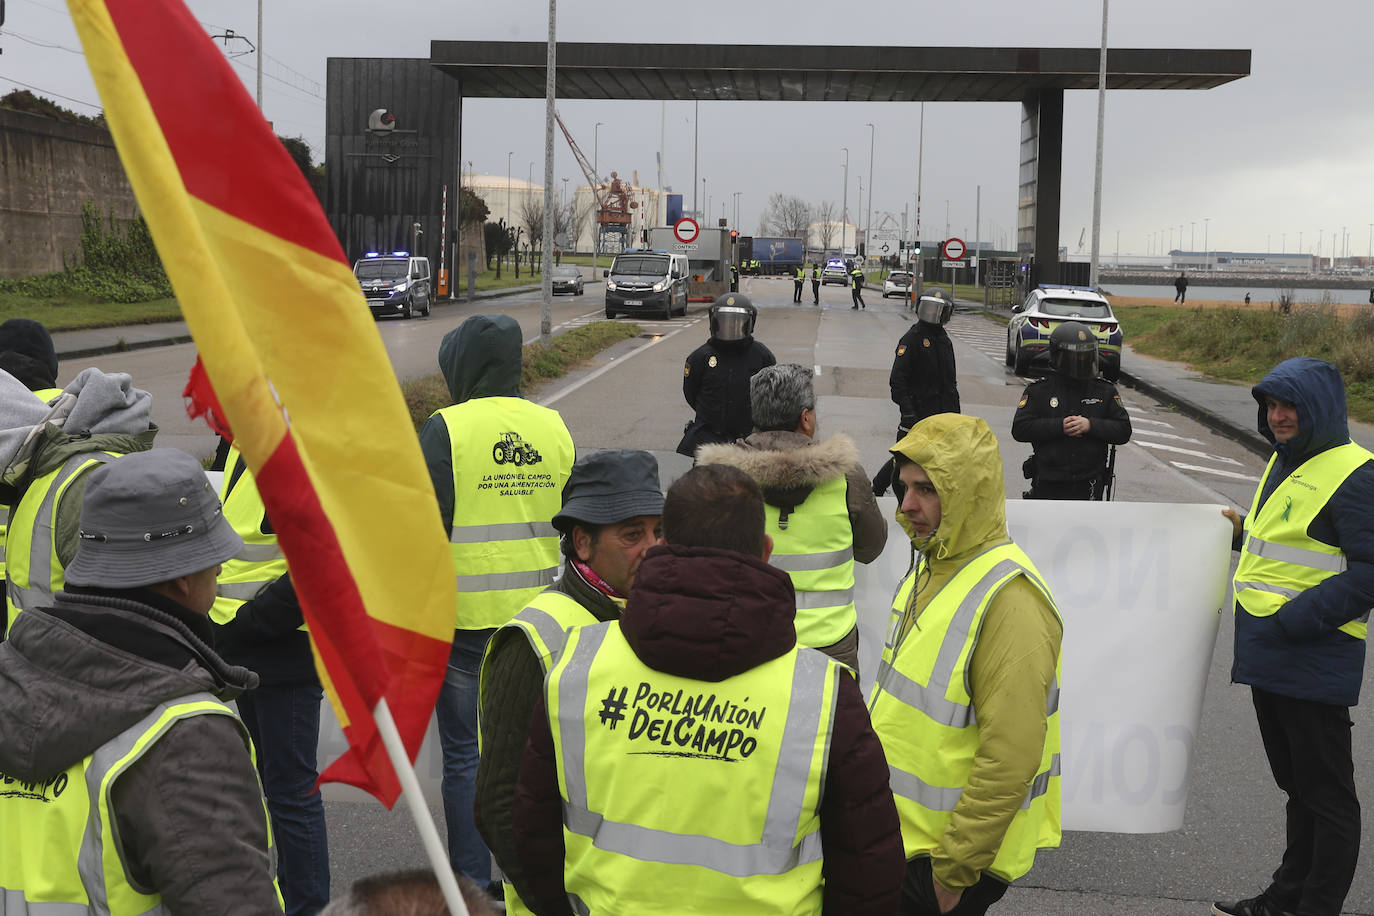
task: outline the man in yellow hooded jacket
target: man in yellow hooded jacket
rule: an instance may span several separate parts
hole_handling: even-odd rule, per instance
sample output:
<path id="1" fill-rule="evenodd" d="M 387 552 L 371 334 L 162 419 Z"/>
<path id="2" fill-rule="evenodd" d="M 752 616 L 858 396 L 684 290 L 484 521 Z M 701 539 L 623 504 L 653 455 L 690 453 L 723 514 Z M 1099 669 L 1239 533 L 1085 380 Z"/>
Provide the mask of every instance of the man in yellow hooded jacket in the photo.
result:
<path id="1" fill-rule="evenodd" d="M 907 862 L 900 912 L 904 915 L 982 914 L 1005 894 L 1010 883 L 1030 870 L 1037 849 L 1060 845 L 1059 672 L 1062 622 L 1044 579 L 1006 531 L 1003 469 L 997 441 L 982 418 L 938 413 L 919 422 L 893 448 L 900 523 L 912 541 L 913 568 L 897 591 L 883 655 L 869 704 L 871 718 L 888 760 Z"/>

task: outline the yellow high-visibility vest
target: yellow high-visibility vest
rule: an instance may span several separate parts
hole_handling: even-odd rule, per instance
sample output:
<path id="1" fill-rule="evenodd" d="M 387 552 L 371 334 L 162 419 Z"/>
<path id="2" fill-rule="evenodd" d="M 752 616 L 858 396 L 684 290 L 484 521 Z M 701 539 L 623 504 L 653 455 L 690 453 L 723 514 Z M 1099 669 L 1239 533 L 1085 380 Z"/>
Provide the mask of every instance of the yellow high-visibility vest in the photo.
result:
<path id="1" fill-rule="evenodd" d="M 979 741 L 975 710 L 969 691 L 968 667 L 977 643 L 984 613 L 999 590 L 1016 576 L 1023 576 L 1042 593 L 1057 618 L 1059 613 L 1041 576 L 1020 548 L 1010 543 L 992 547 L 961 567 L 920 612 L 919 626 L 898 639 L 913 587 L 922 570 L 919 565 L 897 591 L 890 632 L 869 701 L 871 722 L 883 745 L 890 767 L 890 782 L 899 815 L 906 859 L 938 849 L 972 769 Z M 1011 882 L 1031 870 L 1036 849 L 1060 845 L 1060 735 L 1058 705 L 1061 659 L 1047 704 L 1047 731 L 1036 776 L 1006 832 L 988 872 L 1005 881 Z"/>
<path id="2" fill-rule="evenodd" d="M 1233 582 L 1236 600 L 1246 612 L 1258 618 L 1273 615 L 1289 600 L 1347 568 L 1347 560 L 1341 549 L 1308 537 L 1307 529 L 1343 482 L 1374 455 L 1353 442 L 1323 451 L 1309 459 L 1277 485 L 1261 508 L 1258 501 L 1269 475 L 1273 472 L 1277 457 L 1272 455 L 1244 522 L 1243 547 Z M 1365 614 L 1338 627 L 1354 638 L 1367 639 L 1369 610 Z"/>
<path id="3" fill-rule="evenodd" d="M 558 535 L 551 521 L 561 508 L 561 493 L 573 465 L 574 449 L 570 434 L 557 412 L 516 397 L 491 397 L 474 399 L 436 411 L 448 428 L 454 475 L 454 516 L 449 541 L 457 580 L 456 629 L 488 629 L 504 625 L 539 592 L 552 583 L 559 561 Z"/>
<path id="4" fill-rule="evenodd" d="M 773 537 L 774 549 L 768 563 L 788 573 L 796 593 L 796 629 L 799 646 L 828 647 L 841 639 L 855 628 L 853 534 L 846 500 L 847 478 L 840 476 L 818 485 L 783 521 L 778 506 L 765 504 L 767 533 Z"/>
<path id="5" fill-rule="evenodd" d="M 747 672 L 708 684 L 650 669 L 634 655 L 615 621 L 574 629 L 546 681 L 546 699 L 564 808 L 565 886 L 575 913 L 676 913 L 685 899 L 698 911 L 737 914 L 820 914 L 822 901 L 822 858 L 819 811 L 842 666 L 815 650 L 796 648 Z"/>
<path id="6" fill-rule="evenodd" d="M 247 732 L 232 709 L 208 693 L 197 693 L 161 704 L 141 720 L 62 772 L 39 784 L 7 779 L 0 796 L 0 912 L 49 916 L 139 916 L 164 913 L 159 895 L 136 889 L 129 881 L 111 805 L 114 782 L 148 751 L 176 722 L 198 715 L 225 715 L 234 719 L 251 754 L 252 745 Z M 261 811 L 267 831 L 270 861 L 276 861 L 265 802 Z"/>
<path id="7" fill-rule="evenodd" d="M 69 487 L 88 471 L 119 456 L 123 453 L 99 451 L 75 455 L 56 468 L 33 481 L 12 511 L 7 536 L 6 561 L 8 616 L 7 625 L 11 626 L 21 610 L 51 604 L 53 595 L 65 586 L 65 569 L 59 557 L 55 539 L 57 507 Z"/>
<path id="8" fill-rule="evenodd" d="M 266 510 L 251 473 L 236 448 L 230 448 L 219 493 L 225 518 L 243 540 L 243 545 L 235 556 L 224 562 L 217 583 L 217 595 L 209 616 L 219 625 L 232 621 L 243 603 L 255 597 L 271 583 L 287 572 L 287 563 L 274 532 L 265 532 Z"/>
<path id="9" fill-rule="evenodd" d="M 5 569 L 5 555 L 10 508 L 6 505 L 0 505 L 0 579 L 4 579 L 6 574 Z M 33 392 L 36 398 L 45 403 L 64 391 L 59 388 L 37 390 Z"/>

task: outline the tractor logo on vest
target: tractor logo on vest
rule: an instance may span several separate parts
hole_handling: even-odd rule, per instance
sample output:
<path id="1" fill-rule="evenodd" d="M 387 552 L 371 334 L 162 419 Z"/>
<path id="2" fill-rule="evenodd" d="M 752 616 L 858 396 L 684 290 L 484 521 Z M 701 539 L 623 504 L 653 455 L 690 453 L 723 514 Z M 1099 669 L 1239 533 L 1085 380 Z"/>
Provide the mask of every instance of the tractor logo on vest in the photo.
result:
<path id="1" fill-rule="evenodd" d="M 493 447 L 492 452 L 493 459 L 497 465 L 501 465 L 509 463 L 518 466 L 539 464 L 542 460 L 542 456 L 533 446 L 523 441 L 516 432 L 507 432 L 502 434 Z"/>

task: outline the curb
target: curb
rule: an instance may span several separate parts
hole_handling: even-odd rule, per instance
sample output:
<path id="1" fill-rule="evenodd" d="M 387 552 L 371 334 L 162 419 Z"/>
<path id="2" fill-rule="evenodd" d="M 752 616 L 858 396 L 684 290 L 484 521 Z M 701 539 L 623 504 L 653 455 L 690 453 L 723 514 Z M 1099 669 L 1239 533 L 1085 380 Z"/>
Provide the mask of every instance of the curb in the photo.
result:
<path id="1" fill-rule="evenodd" d="M 192 342 L 192 338 L 189 334 L 156 339 L 133 341 L 122 341 L 114 344 L 61 351 L 56 352 L 57 360 L 80 359 L 89 357 L 183 344 Z"/>
<path id="2" fill-rule="evenodd" d="M 1129 387 L 1139 391 L 1156 400 L 1179 411 L 1205 426 L 1233 440 L 1261 458 L 1267 459 L 1273 454 L 1273 446 L 1253 429 L 1242 427 L 1169 390 L 1162 388 L 1127 371 L 1123 368 L 1120 372 L 1119 381 Z"/>

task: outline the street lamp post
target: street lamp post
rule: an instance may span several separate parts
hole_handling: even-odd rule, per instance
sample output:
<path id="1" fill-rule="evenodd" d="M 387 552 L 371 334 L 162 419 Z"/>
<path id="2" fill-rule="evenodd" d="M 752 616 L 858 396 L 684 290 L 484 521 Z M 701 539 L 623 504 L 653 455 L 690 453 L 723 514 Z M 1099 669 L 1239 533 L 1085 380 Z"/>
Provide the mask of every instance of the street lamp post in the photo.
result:
<path id="1" fill-rule="evenodd" d="M 511 205 L 511 163 L 514 151 L 509 151 L 508 156 L 507 181 L 507 200 L 506 221 L 507 227 L 514 223 Z"/>
<path id="2" fill-rule="evenodd" d="M 1204 247 L 1205 269 L 1210 272 L 1211 268 L 1211 261 L 1210 248 L 1208 238 L 1209 226 L 1210 218 L 1204 218 Z"/>
<path id="3" fill-rule="evenodd" d="M 600 225 L 597 219 L 599 215 L 599 186 L 600 182 L 599 171 L 599 128 L 603 122 L 596 122 L 594 129 L 594 149 L 593 180 L 598 187 L 593 189 L 592 195 L 593 199 L 592 257 L 593 279 L 597 278 L 597 258 L 599 250 L 600 236 Z"/>
<path id="4" fill-rule="evenodd" d="M 742 192 L 738 191 L 733 192 L 734 204 L 734 216 L 733 229 L 734 227 L 737 231 L 739 227 L 739 202 Z"/>
<path id="5" fill-rule="evenodd" d="M 847 193 L 849 158 L 849 150 L 845 147 L 841 147 L 845 154 L 841 220 L 842 234 L 841 244 L 839 254 L 842 259 L 845 255 L 845 248 L 847 229 Z"/>
<path id="6" fill-rule="evenodd" d="M 874 156 L 874 150 L 876 130 L 874 123 L 866 123 L 870 128 L 870 161 L 868 203 L 866 212 L 865 231 L 865 254 L 867 254 L 867 247 L 871 242 L 871 217 Z"/>

